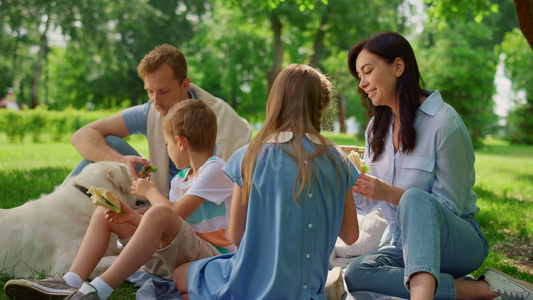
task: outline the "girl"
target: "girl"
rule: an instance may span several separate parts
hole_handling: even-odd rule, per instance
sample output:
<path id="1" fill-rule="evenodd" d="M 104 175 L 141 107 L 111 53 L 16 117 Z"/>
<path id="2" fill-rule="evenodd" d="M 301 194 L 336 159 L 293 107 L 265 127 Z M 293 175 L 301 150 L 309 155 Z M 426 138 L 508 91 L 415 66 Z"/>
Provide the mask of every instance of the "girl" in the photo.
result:
<path id="1" fill-rule="evenodd" d="M 293 64 L 281 72 L 274 82 L 268 98 L 265 124 L 250 144 L 237 151 L 223 169 L 235 183 L 228 232 L 230 239 L 239 247 L 237 253 L 219 256 L 178 267 L 174 274 L 174 279 L 181 296 L 185 299 L 326 299 L 323 292 L 328 270 L 328 260 L 338 235 L 348 244 L 354 243 L 358 237 L 357 215 L 351 189 L 359 173 L 343 154 L 332 143 L 320 134 L 322 113 L 329 103 L 332 87 L 326 76 L 308 66 Z"/>
<path id="2" fill-rule="evenodd" d="M 488 254 L 488 244 L 474 215 L 480 210 L 476 205 L 477 197 L 472 189 L 475 181 L 474 162 L 474 153 L 469 133 L 461 119 L 452 107 L 444 102 L 439 92 L 425 90 L 419 85 L 422 81 L 413 51 L 407 40 L 397 33 L 383 32 L 359 43 L 350 50 L 348 60 L 351 73 L 359 83 L 359 92 L 367 106 L 369 115 L 373 116 L 368 125 L 366 133 L 365 161 L 370 163 L 371 168 L 369 174 L 362 174 L 353 189 L 358 210 L 364 213 L 380 208 L 389 225 L 382 241 L 390 240 L 390 245 L 383 247 L 376 252 L 358 258 L 351 262 L 344 273 L 349 291 L 371 291 L 404 298 L 422 299 L 492 299 L 500 295 L 517 297 L 507 299 L 529 299 L 533 285 L 516 280 L 494 269 L 489 269 L 479 281 L 467 281 L 458 279 L 478 269 Z"/>

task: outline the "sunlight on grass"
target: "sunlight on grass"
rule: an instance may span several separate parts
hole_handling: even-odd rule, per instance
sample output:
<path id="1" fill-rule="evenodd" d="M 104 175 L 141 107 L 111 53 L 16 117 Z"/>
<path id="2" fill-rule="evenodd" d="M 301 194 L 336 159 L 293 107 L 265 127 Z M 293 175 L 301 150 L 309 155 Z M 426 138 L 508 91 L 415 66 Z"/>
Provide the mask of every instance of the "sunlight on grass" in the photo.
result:
<path id="1" fill-rule="evenodd" d="M 493 250 L 496 244 L 509 243 L 517 237 L 526 241 L 533 241 L 533 147 L 509 145 L 504 141 L 488 139 L 482 149 L 476 150 L 476 182 L 474 189 L 478 196 L 478 204 L 480 211 L 477 217 Z M 0 168 L 4 171 L 0 173 L 0 208 L 8 208 L 18 206 L 30 199 L 36 199 L 42 194 L 52 192 L 79 162 L 82 158 L 68 141 L 35 143 L 28 139 L 21 143 L 8 143 L 5 134 L 0 133 Z M 478 276 L 489 267 L 496 267 L 518 278 L 533 282 L 533 275 L 518 270 L 513 264 L 516 259 L 507 257 L 504 253 L 495 253 L 491 250 L 483 266 L 473 275 Z M 349 145 L 364 146 L 364 141 L 357 140 L 354 135 L 340 134 L 325 131 L 321 133 L 339 145 Z M 127 137 L 128 142 L 148 159 L 148 148 L 146 140 L 143 136 Z M 120 286 L 124 296 L 133 295 L 137 289 L 131 286 Z M 0 288 L 7 279 L 0 277 Z M 4 299 L 0 293 L 0 300 Z"/>

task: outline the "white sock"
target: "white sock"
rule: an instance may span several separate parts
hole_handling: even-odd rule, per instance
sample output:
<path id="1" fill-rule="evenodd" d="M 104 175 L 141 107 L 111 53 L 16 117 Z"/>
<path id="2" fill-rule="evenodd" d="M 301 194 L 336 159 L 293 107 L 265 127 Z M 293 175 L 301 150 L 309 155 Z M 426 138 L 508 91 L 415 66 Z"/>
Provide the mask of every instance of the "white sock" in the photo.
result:
<path id="1" fill-rule="evenodd" d="M 69 286 L 73 287 L 77 289 L 78 289 L 82 286 L 83 282 L 83 281 L 80 276 L 73 272 L 67 272 L 63 277 L 63 278 Z"/>
<path id="2" fill-rule="evenodd" d="M 110 287 L 107 283 L 98 277 L 95 278 L 95 279 L 90 282 L 90 283 L 97 291 L 98 296 L 101 300 L 105 300 L 109 298 L 112 293 L 113 293 L 114 289 Z"/>

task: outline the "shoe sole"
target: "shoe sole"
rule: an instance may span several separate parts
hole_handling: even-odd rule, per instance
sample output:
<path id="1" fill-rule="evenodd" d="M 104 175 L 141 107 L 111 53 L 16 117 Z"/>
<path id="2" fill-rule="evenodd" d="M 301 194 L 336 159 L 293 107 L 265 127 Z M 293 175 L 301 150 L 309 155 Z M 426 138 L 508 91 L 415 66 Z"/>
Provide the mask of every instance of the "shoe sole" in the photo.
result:
<path id="1" fill-rule="evenodd" d="M 8 298 L 14 300 L 60 300 L 72 294 L 75 290 L 66 290 L 50 289 L 46 287 L 39 288 L 33 285 L 29 282 L 24 280 L 12 280 L 5 284 L 4 291 Z"/>
<path id="2" fill-rule="evenodd" d="M 486 272 L 490 271 L 498 274 L 506 278 L 510 281 L 515 283 L 521 286 L 526 290 L 532 295 L 533 295 L 533 284 L 517 279 L 514 278 L 499 270 L 495 268 L 489 268 Z"/>

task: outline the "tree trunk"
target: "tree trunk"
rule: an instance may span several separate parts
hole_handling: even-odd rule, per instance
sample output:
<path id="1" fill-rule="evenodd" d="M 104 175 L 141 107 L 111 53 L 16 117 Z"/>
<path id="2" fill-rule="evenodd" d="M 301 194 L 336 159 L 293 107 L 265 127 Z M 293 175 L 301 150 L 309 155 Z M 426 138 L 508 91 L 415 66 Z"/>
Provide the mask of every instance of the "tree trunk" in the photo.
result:
<path id="1" fill-rule="evenodd" d="M 513 0 L 516 8 L 519 24 L 523 34 L 528 42 L 533 52 L 533 0 Z"/>
<path id="2" fill-rule="evenodd" d="M 278 17 L 274 13 L 270 12 L 269 16 L 273 33 L 274 43 L 273 56 L 273 61 L 274 63 L 271 69 L 267 71 L 267 77 L 269 84 L 269 90 L 272 85 L 277 75 L 281 72 L 281 68 L 283 55 L 283 47 L 281 39 L 282 24 Z"/>
<path id="3" fill-rule="evenodd" d="M 130 93 L 131 102 L 131 106 L 135 106 L 139 104 L 138 82 L 138 75 L 136 71 L 130 69 L 129 74 L 131 84 Z"/>
<path id="4" fill-rule="evenodd" d="M 340 132 L 345 134 L 347 130 L 346 125 L 346 99 L 344 94 L 341 90 L 338 96 L 339 96 L 338 103 L 339 116 Z"/>
<path id="5" fill-rule="evenodd" d="M 42 65 L 44 60 L 47 49 L 47 32 L 49 28 L 50 24 L 50 20 L 51 18 L 49 13 L 47 19 L 45 26 L 44 32 L 42 33 L 39 53 L 35 68 L 31 86 L 31 108 L 35 108 L 39 104 L 37 92 L 39 79 L 42 69 Z"/>
<path id="6" fill-rule="evenodd" d="M 327 10 L 322 17 L 320 26 L 316 35 L 313 50 L 314 48 L 314 52 L 311 58 L 311 65 L 317 68 L 319 67 L 320 60 L 322 52 L 323 46 L 323 42 L 325 34 L 325 26 L 327 26 L 328 18 L 327 19 L 328 14 Z"/>

